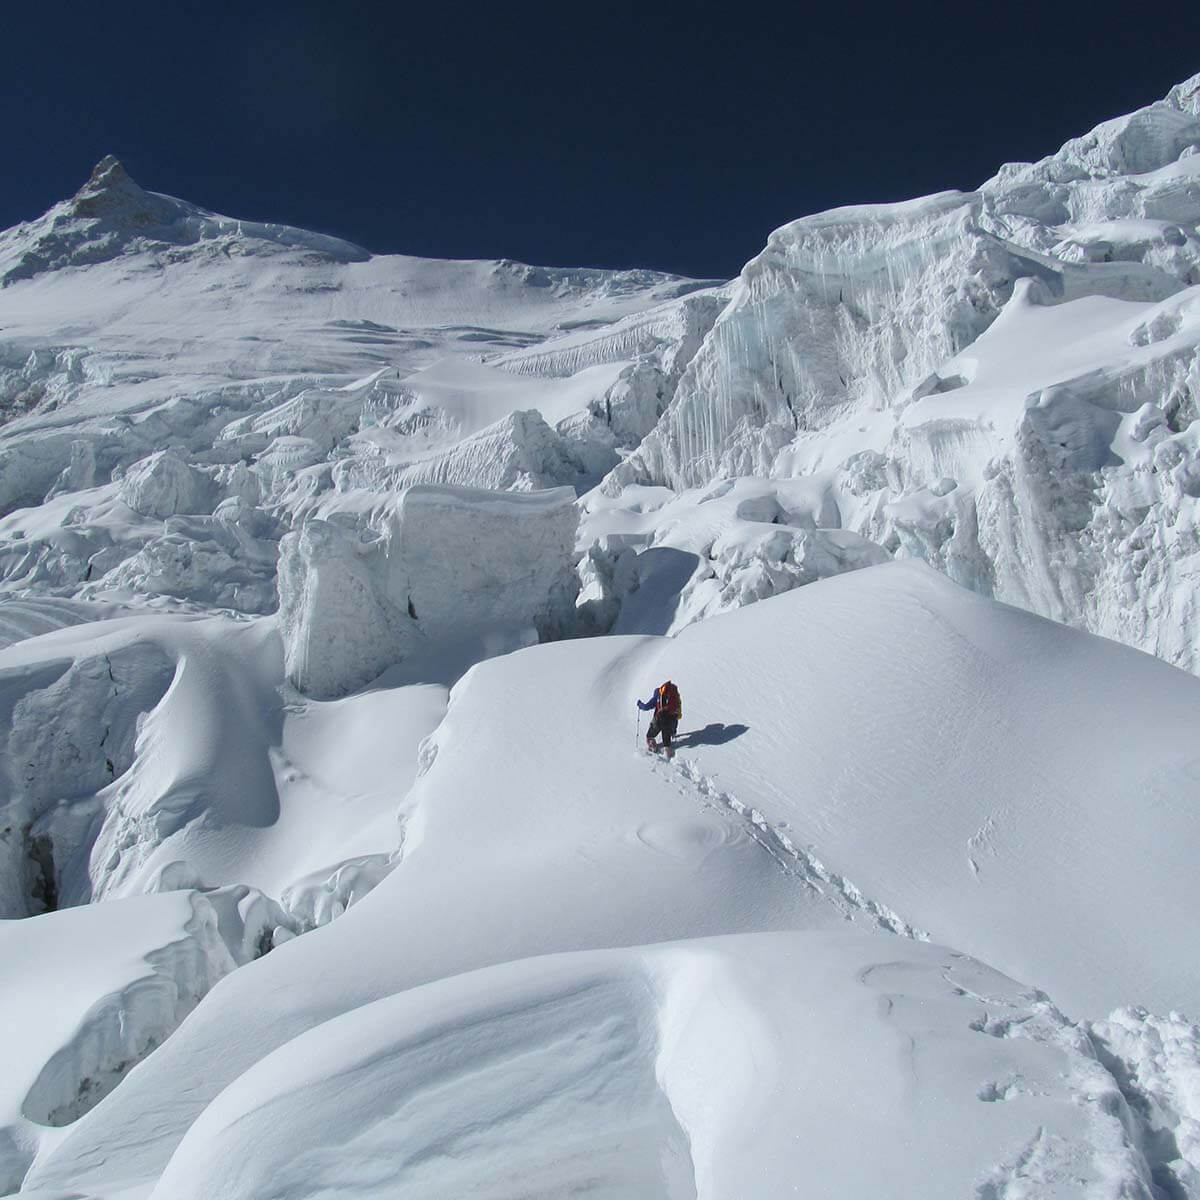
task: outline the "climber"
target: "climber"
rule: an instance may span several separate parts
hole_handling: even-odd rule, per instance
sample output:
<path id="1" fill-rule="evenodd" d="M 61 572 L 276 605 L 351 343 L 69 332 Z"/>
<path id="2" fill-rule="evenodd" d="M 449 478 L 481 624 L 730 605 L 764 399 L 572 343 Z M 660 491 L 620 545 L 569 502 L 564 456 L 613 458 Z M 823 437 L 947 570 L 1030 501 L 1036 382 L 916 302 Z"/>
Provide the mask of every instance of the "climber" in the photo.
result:
<path id="1" fill-rule="evenodd" d="M 654 716 L 647 732 L 647 748 L 653 752 L 658 749 L 655 739 L 658 734 L 662 734 L 663 748 L 669 758 L 673 755 L 672 741 L 675 736 L 682 713 L 681 697 L 677 686 L 669 680 L 657 687 L 648 701 L 637 701 L 638 708 L 643 711 L 654 711 Z"/>

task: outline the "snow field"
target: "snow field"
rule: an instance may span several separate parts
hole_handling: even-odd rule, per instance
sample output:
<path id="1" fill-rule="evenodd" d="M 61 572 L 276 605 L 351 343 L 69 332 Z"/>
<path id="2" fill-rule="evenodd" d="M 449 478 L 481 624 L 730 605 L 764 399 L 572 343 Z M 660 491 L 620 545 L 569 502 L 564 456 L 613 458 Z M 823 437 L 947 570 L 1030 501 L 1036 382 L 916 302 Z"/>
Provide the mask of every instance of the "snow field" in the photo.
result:
<path id="1" fill-rule="evenodd" d="M 1038 981 L 1071 1017 L 1035 995 L 1014 1015 L 992 985 L 955 984 L 984 1007 L 950 1023 L 987 1059 L 1030 1031 L 1054 1065 L 1071 1056 L 1066 1085 L 1053 1070 L 988 1062 L 970 1080 L 972 1101 L 1071 1092 L 1070 1116 L 1013 1127 L 971 1123 L 962 1159 L 940 1158 L 925 1187 L 944 1179 L 1099 1195 L 1102 1175 L 1137 1196 L 1153 1169 L 1185 1172 L 1161 1151 L 1151 1167 L 1138 1091 L 1122 1091 L 1074 1021 L 1136 998 L 1158 1010 L 1195 1007 L 1198 982 L 1185 955 L 1194 822 L 1186 729 L 1195 726 L 1196 680 L 1148 657 L 974 597 L 921 565 L 892 565 L 850 573 L 690 627 L 675 638 L 613 638 L 546 644 L 477 665 L 455 686 L 446 716 L 420 747 L 418 777 L 402 807 L 403 849 L 388 876 L 335 922 L 287 943 L 222 982 L 162 1048 L 34 1163 L 28 1187 L 104 1189 L 158 1178 L 180 1147 L 171 1189 L 197 1177 L 197 1161 L 230 1162 L 220 1129 L 259 1105 L 287 1150 L 255 1136 L 264 1164 L 277 1164 L 297 1152 L 270 1092 L 276 1075 L 312 1061 L 295 1038 L 344 1012 L 346 1042 L 358 1045 L 354 1011 L 452 976 L 546 954 L 801 929 L 844 938 L 848 924 L 886 938 L 865 940 L 884 963 L 947 953 L 917 939 L 928 937 Z M 447 1094 L 399 1050 L 371 1094 L 434 1096 L 463 1110 L 464 1147 L 479 1148 L 479 1179 L 497 1180 L 497 1138 L 539 1159 L 547 1129 L 567 1129 L 578 1101 L 557 1096 L 549 1065 L 532 1072 L 554 1095 L 509 1120 L 494 1110 L 472 1119 L 472 1066 Z M 680 753 L 672 766 L 638 751 L 633 702 L 665 674 L 679 681 L 685 699 Z M 396 1188 L 429 1189 L 437 1153 L 419 1150 L 415 1126 L 382 1114 L 361 1145 L 386 1178 L 411 1158 L 421 1169 L 396 1176 Z M 294 1178 L 298 1195 L 326 1170 L 353 1196 L 375 1186 L 337 1149 L 345 1135 L 334 1134 Z M 612 1052 L 636 1109 L 669 1147 L 679 1140 L 631 1063 L 651 1050 Z M 798 1052 L 812 1025 L 793 1009 L 765 1021 L 781 1044 L 755 1063 Z M 899 1091 L 865 1092 L 848 1082 L 845 1104 L 879 1103 L 879 1122 L 896 1121 Z M 473 1053 L 492 1044 L 490 1017 L 436 1043 Z M 829 1179 L 880 1169 L 887 1157 L 852 1154 L 822 1165 Z M 702 1152 L 674 1092 L 668 1097 L 696 1164 Z M 759 1160 L 766 1196 L 792 1157 Z M 823 952 L 798 938 L 799 975 L 807 977 Z M 603 1154 L 578 1165 L 583 1174 L 616 1170 Z M 545 1038 L 560 1046 L 558 1017 L 546 1017 Z M 840 1021 L 840 999 L 810 1019 Z M 1190 1111 L 1176 1086 L 1173 1112 Z M 306 1110 L 322 1092 L 302 1090 Z"/>

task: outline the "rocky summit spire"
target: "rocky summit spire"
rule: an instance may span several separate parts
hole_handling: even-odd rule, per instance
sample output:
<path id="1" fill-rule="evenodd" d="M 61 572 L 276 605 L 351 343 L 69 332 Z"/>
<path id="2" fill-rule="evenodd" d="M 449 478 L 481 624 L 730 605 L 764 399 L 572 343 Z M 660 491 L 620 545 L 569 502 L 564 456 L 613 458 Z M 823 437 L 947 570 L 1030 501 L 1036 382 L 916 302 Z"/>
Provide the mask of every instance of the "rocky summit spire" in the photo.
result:
<path id="1" fill-rule="evenodd" d="M 96 165 L 87 181 L 71 200 L 71 207 L 79 216 L 100 217 L 115 210 L 122 210 L 126 216 L 136 218 L 140 212 L 144 224 L 161 217 L 165 214 L 153 211 L 156 207 L 150 194 L 145 192 L 128 174 L 116 156 L 107 155 Z"/>
<path id="2" fill-rule="evenodd" d="M 132 182 L 120 161 L 114 155 L 106 155 L 94 168 L 85 187 L 90 188 L 96 188 L 112 186 L 119 186 L 125 182 Z"/>

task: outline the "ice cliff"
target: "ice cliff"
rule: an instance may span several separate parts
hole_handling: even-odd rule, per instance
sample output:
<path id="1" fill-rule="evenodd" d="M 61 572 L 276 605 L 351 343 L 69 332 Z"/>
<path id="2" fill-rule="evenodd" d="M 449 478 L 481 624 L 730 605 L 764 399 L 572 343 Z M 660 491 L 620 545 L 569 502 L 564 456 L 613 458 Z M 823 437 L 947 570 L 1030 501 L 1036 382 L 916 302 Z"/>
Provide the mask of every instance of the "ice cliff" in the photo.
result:
<path id="1" fill-rule="evenodd" d="M 367 524 L 311 519 L 282 539 L 279 569 L 279 620 L 288 677 L 302 692 L 319 698 L 343 695 L 415 653 L 425 653 L 478 636 L 492 639 L 496 649 L 573 632 L 577 578 L 573 569 L 577 513 L 571 488 L 509 494 L 444 486 L 418 485 L 405 489 L 381 519 Z"/>
<path id="2" fill-rule="evenodd" d="M 903 556 L 920 556 L 974 589 L 1150 650 L 1192 670 L 1197 666 L 1194 422 L 1200 399 L 1200 76 L 1141 111 L 1101 125 L 1041 162 L 1006 166 L 974 194 L 947 193 L 903 204 L 834 210 L 781 227 L 743 272 L 726 307 L 682 375 L 669 409 L 635 452 L 608 476 L 603 489 L 613 498 L 630 485 L 665 485 L 677 490 L 744 475 L 805 480 L 825 494 L 825 519 Z"/>

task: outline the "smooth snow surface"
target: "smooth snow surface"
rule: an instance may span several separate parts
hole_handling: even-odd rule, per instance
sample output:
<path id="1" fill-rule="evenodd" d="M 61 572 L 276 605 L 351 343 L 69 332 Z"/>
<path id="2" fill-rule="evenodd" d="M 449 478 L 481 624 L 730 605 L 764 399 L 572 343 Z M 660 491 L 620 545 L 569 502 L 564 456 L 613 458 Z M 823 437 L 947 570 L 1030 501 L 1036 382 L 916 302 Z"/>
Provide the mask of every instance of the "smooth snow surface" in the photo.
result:
<path id="1" fill-rule="evenodd" d="M 1200 76 L 1033 164 L 1008 164 L 977 190 L 807 216 L 780 229 L 732 284 L 655 274 L 379 256 L 322 234 L 224 217 L 142 189 L 107 158 L 76 196 L 0 238 L 0 1190 L 31 1200 L 264 1200 L 568 1196 L 710 1200 L 788 1195 L 1163 1200 L 1200 1196 L 1200 975 L 1193 927 L 1200 834 L 1200 567 Z M 647 751 L 641 701 L 667 677 L 679 684 L 684 706 L 673 760 Z"/>
<path id="2" fill-rule="evenodd" d="M 973 596 L 923 566 L 895 565 L 849 574 L 692 626 L 676 638 L 601 638 L 536 647 L 478 666 L 456 685 L 446 717 L 419 751 L 420 776 L 402 807 L 402 856 L 387 878 L 342 917 L 226 978 L 161 1049 L 34 1163 L 29 1185 L 114 1190 L 122 1180 L 198 1179 L 195 1155 L 211 1156 L 204 1171 L 227 1170 L 223 1129 L 241 1104 L 276 1112 L 267 1097 L 317 1060 L 294 1038 L 338 1015 L 452 975 L 548 953 L 772 930 L 842 931 L 860 926 L 878 964 L 929 950 L 920 943 L 958 945 L 1010 975 L 1038 979 L 1061 1012 L 1031 993 L 1038 1043 L 1073 1045 L 1072 1111 L 1099 1086 L 1119 1096 L 1078 1022 L 1123 1002 L 1196 1011 L 1200 981 L 1190 956 L 1177 953 L 1190 940 L 1195 756 L 1185 732 L 1200 718 L 1200 682 L 1153 659 Z M 678 680 L 686 699 L 676 762 L 652 761 L 634 745 L 633 699 L 664 673 Z M 1135 1136 L 1101 1120 L 1105 1132 L 1047 1133 L 1038 1168 L 1065 1179 L 1083 1150 L 1138 1173 Z M 1017 1168 L 1041 1118 L 1024 1134 L 988 1134 L 955 1168 L 980 1181 Z M 499 1093 L 518 1111 L 503 1044 L 482 1031 L 502 1014 L 450 1020 L 446 1053 L 496 1052 Z M 995 986 L 962 989 L 984 999 L 935 1035 L 1013 1032 L 1033 1019 L 990 1000 Z M 410 1057 L 382 1047 L 386 1085 L 363 1084 L 369 1097 L 441 1090 Z M 978 1092 L 1043 1093 L 1024 1071 L 989 1060 L 996 1041 L 979 1039 L 987 1069 L 970 1084 Z M 428 1157 L 383 1115 L 364 1132 L 364 1155 Z M 623 1130 L 648 1122 L 663 1146 L 680 1141 L 657 1100 L 627 1079 L 644 1067 L 612 1067 L 646 1111 Z M 775 1046 L 752 1061 L 774 1062 L 811 1021 L 793 1026 L 759 1010 Z M 339 1064 L 341 1037 L 360 1045 L 349 1017 L 321 1033 L 320 1054 Z M 553 1106 L 534 1119 L 524 1153 L 542 1154 L 546 1128 L 560 1125 Z M 458 1184 L 399 1174 L 395 1186 L 459 1188 Z M 801 937 L 789 954 L 806 964 L 825 951 Z M 270 1141 L 254 1134 L 266 1173 L 276 1170 Z M 545 1041 L 574 1044 L 551 1015 Z M 344 1194 L 369 1194 L 368 1167 Z M 229 1182 L 225 1195 L 253 1194 L 253 1183 Z M 484 1138 L 478 1177 L 493 1178 Z M 404 1037 L 395 1020 L 380 1018 L 388 1037 Z M 517 1047 L 537 1037 L 522 1019 Z M 267 1119 L 290 1147 L 290 1125 Z M 529 1076 L 554 1091 L 543 1067 Z M 236 1176 L 258 1179 L 247 1159 Z"/>
<path id="3" fill-rule="evenodd" d="M 545 1194 L 586 1193 L 606 1197 L 778 1196 L 794 1192 L 799 1174 L 811 1194 L 962 1196 L 976 1187 L 1062 1189 L 1078 1194 L 1146 1194 L 1150 1171 L 1122 1122 L 1128 1106 L 1082 1034 L 1040 997 L 966 957 L 931 946 L 839 933 L 748 935 L 632 951 L 600 951 L 513 963 L 401 993 L 330 1021 L 266 1059 L 221 1095 L 188 1133 L 152 1195 L 156 1197 L 279 1197 L 476 1195 L 501 1198 Z M 1013 1154 L 981 1176 L 979 1165 L 1004 1144 Z"/>

